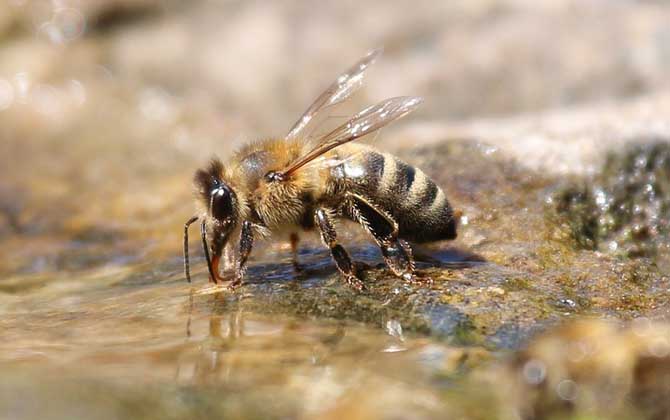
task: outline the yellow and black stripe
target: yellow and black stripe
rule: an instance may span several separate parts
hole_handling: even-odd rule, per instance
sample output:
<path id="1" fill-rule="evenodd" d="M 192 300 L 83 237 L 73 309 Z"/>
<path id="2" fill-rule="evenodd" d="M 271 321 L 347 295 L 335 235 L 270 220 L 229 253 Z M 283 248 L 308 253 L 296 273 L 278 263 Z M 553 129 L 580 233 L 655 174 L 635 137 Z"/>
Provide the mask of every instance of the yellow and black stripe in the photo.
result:
<path id="1" fill-rule="evenodd" d="M 371 150 L 365 155 L 366 192 L 374 201 L 391 214 L 398 223 L 401 237 L 417 242 L 426 242 L 445 239 L 453 239 L 456 235 L 456 226 L 453 216 L 453 211 L 444 193 L 423 171 L 408 164 L 387 153 L 379 153 Z"/>

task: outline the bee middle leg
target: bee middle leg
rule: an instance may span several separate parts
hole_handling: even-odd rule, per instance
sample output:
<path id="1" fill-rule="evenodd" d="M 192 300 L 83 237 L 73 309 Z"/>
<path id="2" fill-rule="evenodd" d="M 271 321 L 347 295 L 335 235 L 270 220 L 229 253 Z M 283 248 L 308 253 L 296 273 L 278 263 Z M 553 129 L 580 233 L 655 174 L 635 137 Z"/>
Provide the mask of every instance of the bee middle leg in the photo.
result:
<path id="1" fill-rule="evenodd" d="M 318 208 L 315 213 L 315 221 L 320 230 L 322 239 L 325 245 L 329 247 L 333 258 L 339 271 L 343 276 L 348 285 L 360 291 L 364 289 L 364 284 L 355 276 L 355 267 L 346 251 L 337 241 L 337 235 L 330 216 L 329 211 L 323 208 Z"/>
<path id="2" fill-rule="evenodd" d="M 356 194 L 349 194 L 348 196 L 351 213 L 358 222 L 371 234 L 381 250 L 384 260 L 393 273 L 397 276 L 409 282 L 424 283 L 431 283 L 431 278 L 418 277 L 415 273 L 415 267 L 410 246 L 398 237 L 399 230 L 397 222 L 389 215 L 384 211 L 379 209 L 363 197 Z"/>

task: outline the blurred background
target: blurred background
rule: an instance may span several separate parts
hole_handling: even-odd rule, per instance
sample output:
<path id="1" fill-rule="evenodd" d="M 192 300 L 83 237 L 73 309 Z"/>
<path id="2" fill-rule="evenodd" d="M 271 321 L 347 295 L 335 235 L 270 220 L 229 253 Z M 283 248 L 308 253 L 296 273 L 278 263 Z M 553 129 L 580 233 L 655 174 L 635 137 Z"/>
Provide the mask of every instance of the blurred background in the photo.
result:
<path id="1" fill-rule="evenodd" d="M 668 320 L 669 276 L 651 260 L 617 255 L 630 238 L 652 238 L 668 269 L 670 242 L 658 239 L 670 225 L 670 186 L 666 183 L 630 206 L 634 214 L 652 214 L 649 230 L 634 218 L 580 247 L 566 241 L 565 229 L 593 235 L 592 224 L 606 219 L 607 204 L 626 176 L 607 177 L 595 192 L 565 192 L 566 207 L 590 196 L 596 204 L 563 225 L 544 218 L 545 204 L 553 205 L 551 193 L 566 180 L 581 179 L 591 186 L 609 152 L 621 151 L 630 143 L 661 142 L 649 156 L 667 156 L 632 189 L 619 189 L 632 196 L 670 172 L 670 5 L 660 0 L 279 1 L 186 0 L 0 0 L 0 338 L 0 364 L 6 376 L 0 383 L 0 405 L 14 418 L 193 418 L 193 414 L 267 418 L 445 418 L 548 418 L 567 407 L 618 418 L 641 418 L 638 409 L 611 403 L 635 397 L 667 417 L 668 376 L 652 376 L 670 366 L 670 341 L 666 327 L 655 329 L 653 322 Z M 253 257 L 251 278 L 260 279 L 237 297 L 201 295 L 184 285 L 181 270 L 182 223 L 193 213 L 191 174 L 214 154 L 224 158 L 245 141 L 284 134 L 320 91 L 353 62 L 379 46 L 385 51 L 342 116 L 393 95 L 420 95 L 426 100 L 416 113 L 384 129 L 377 142 L 433 175 L 465 216 L 457 246 L 492 263 L 478 269 L 433 274 L 449 279 L 427 293 L 379 280 L 385 288 L 368 300 L 354 297 L 335 280 L 322 287 L 323 276 L 295 290 L 285 247 Z M 472 379 L 469 368 L 500 359 L 501 348 L 517 350 L 531 334 L 579 315 L 634 323 L 630 333 L 597 322 L 562 331 Z M 303 253 L 314 267 L 331 267 L 325 251 Z M 204 261 L 195 250 L 196 283 L 205 287 Z M 353 249 L 358 257 L 380 262 L 370 245 Z M 523 384 L 504 396 L 510 377 Z M 52 409 L 24 399 L 34 393 L 35 400 L 50 402 Z M 593 371 L 596 378 L 578 376 Z"/>

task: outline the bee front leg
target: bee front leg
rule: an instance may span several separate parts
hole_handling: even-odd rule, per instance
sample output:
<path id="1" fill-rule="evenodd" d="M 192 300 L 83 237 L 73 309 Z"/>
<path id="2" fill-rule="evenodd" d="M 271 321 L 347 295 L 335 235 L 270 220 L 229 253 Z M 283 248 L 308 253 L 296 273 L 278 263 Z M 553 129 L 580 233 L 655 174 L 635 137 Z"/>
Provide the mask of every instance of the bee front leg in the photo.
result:
<path id="1" fill-rule="evenodd" d="M 431 283 L 432 279 L 419 277 L 414 272 L 415 269 L 410 246 L 404 241 L 398 238 L 399 231 L 397 222 L 389 215 L 384 211 L 376 207 L 368 200 L 356 194 L 348 194 L 350 210 L 355 219 L 371 234 L 381 250 L 384 260 L 393 273 L 397 276 L 409 282 L 420 283 Z"/>
<path id="2" fill-rule="evenodd" d="M 247 268 L 247 261 L 252 249 L 254 237 L 253 236 L 253 224 L 248 221 L 244 221 L 241 228 L 239 250 L 239 257 L 236 269 L 235 278 L 229 287 L 233 289 L 241 285 Z"/>
<path id="3" fill-rule="evenodd" d="M 329 247 L 332 256 L 338 269 L 343 276 L 347 284 L 359 291 L 364 289 L 364 284 L 356 276 L 354 266 L 347 252 L 337 241 L 337 235 L 331 220 L 328 209 L 320 208 L 315 211 L 315 221 L 320 230 L 322 239 L 325 245 Z"/>

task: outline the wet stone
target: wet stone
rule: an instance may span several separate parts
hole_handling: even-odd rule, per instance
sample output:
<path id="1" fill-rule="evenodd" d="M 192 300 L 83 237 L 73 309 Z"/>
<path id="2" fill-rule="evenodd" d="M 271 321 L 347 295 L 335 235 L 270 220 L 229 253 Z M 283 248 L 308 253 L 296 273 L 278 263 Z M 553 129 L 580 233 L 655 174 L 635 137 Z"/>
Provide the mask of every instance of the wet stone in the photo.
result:
<path id="1" fill-rule="evenodd" d="M 623 151 L 611 152 L 602 168 L 592 179 L 577 182 L 563 188 L 554 195 L 554 206 L 556 211 L 568 228 L 577 246 L 632 257 L 652 257 L 667 255 L 670 248 L 670 146 L 667 139 L 649 139 L 636 139 L 636 144 L 629 146 Z"/>

